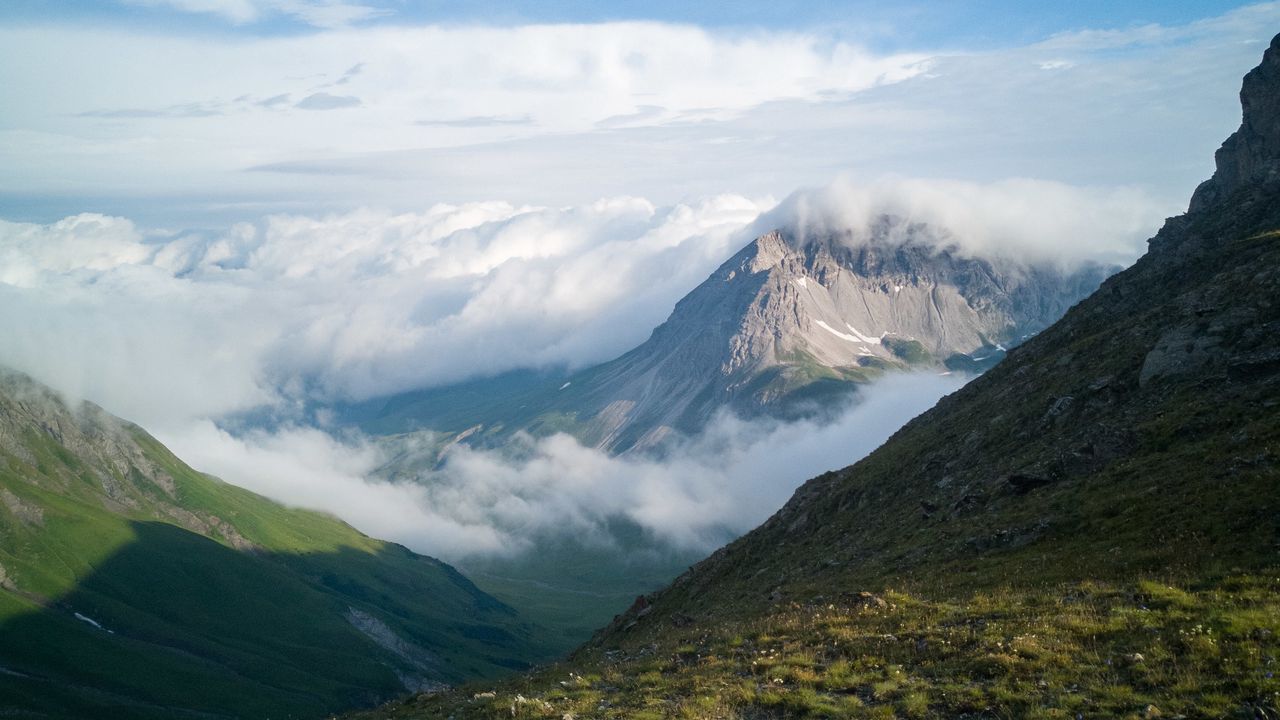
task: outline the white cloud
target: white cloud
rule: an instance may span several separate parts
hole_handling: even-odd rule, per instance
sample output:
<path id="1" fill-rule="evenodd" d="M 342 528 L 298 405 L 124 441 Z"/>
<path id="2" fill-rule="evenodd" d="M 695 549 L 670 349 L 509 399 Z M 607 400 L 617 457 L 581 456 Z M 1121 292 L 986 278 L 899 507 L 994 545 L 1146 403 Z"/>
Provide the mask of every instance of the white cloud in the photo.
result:
<path id="1" fill-rule="evenodd" d="M 70 393 L 93 400 L 149 427 L 308 398 L 360 398 L 520 367 L 585 363 L 607 359 L 640 342 L 682 296 L 742 243 L 741 231 L 769 203 L 722 195 L 689 205 L 659 208 L 640 198 L 616 198 L 572 208 L 534 208 L 498 202 L 435 206 L 421 213 L 398 214 L 369 210 L 325 217 L 271 216 L 257 224 L 239 223 L 222 232 L 146 237 L 125 219 L 82 214 L 48 225 L 0 222 L 0 332 L 22 341 L 0 345 L 0 362 L 26 371 Z"/>
<path id="2" fill-rule="evenodd" d="M 41 272 L 69 273 L 78 270 L 101 271 L 125 264 L 143 263 L 151 254 L 141 243 L 142 236 L 131 222 L 125 219 L 87 213 L 67 218 L 47 226 L 11 223 L 0 220 L 0 237 L 4 240 L 0 247 L 0 283 L 27 288 L 36 287 Z"/>
<path id="3" fill-rule="evenodd" d="M 777 227 L 793 228 L 800 237 L 850 231 L 852 243 L 865 239 L 874 220 L 885 214 L 943 229 L 961 252 L 984 257 L 1005 256 L 1033 262 L 1070 266 L 1089 261 L 1128 265 L 1145 251 L 1145 244 L 1164 216 L 1163 207 L 1137 188 L 1080 188 L 1053 182 L 1027 179 L 1012 179 L 986 184 L 956 181 L 901 179 L 861 186 L 844 177 L 826 187 L 796 192 L 754 224 L 757 232 Z"/>
<path id="4" fill-rule="evenodd" d="M 273 14 L 286 15 L 316 27 L 325 28 L 341 28 L 356 22 L 383 15 L 385 11 L 369 6 L 337 0 L 124 0 L 131 4 L 158 7 L 166 7 L 185 12 L 216 15 L 235 24 L 253 23 Z"/>
<path id="5" fill-rule="evenodd" d="M 173 37 L 100 28 L 0 28 L 0 162 L 15 172 L 0 175 L 0 191 L 67 194 L 95 186 L 115 195 L 187 193 L 205 197 L 244 192 L 260 201 L 294 193 L 336 201 L 359 193 L 359 204 L 381 200 L 374 194 L 324 183 L 331 162 L 366 155 L 429 149 L 449 151 L 496 141 L 595 132 L 599 122 L 630 115 L 632 127 L 731 118 L 759 104 L 786 99 L 818 100 L 908 78 L 921 70 L 919 55 L 877 56 L 851 45 L 795 33 L 725 34 L 682 25 L 633 22 L 584 25 L 377 27 L 268 38 Z M 394 196 L 461 201 L 485 195 L 482 182 L 504 172 L 500 166 L 471 164 L 466 192 L 455 194 L 438 185 L 424 189 L 403 184 Z M 274 172 L 245 173 L 246 169 L 304 162 L 323 171 L 285 182 Z M 522 176 L 521 183 L 547 188 L 560 182 L 549 165 L 541 177 Z M 217 3 L 227 14 L 249 17 L 259 4 Z M 520 118 L 522 122 L 457 122 L 459 118 Z M 279 101 L 282 95 L 302 100 L 295 106 Z M 319 192 L 305 186 L 317 181 L 327 186 Z M 342 107 L 342 112 L 297 112 Z M 599 193 L 572 198 L 577 204 Z"/>
<path id="6" fill-rule="evenodd" d="M 580 204 L 600 195 L 637 194 L 663 204 L 730 191 L 753 195 L 780 195 L 847 170 L 867 179 L 890 175 L 957 178 L 983 182 L 1009 177 L 1036 177 L 1079 185 L 1144 187 L 1174 213 L 1211 167 L 1212 151 L 1239 121 L 1236 90 L 1269 38 L 1258 29 L 1280 24 L 1280 3 L 1264 3 L 1193 24 L 1065 34 L 1040 43 L 985 52 L 939 52 L 883 56 L 805 33 L 713 31 L 660 23 L 494 27 L 376 27 L 269 38 L 186 37 L 67 27 L 10 27 L 0 30 L 0 187 L 0 203 L 32 213 L 64 198 L 88 197 L 141 223 L 188 224 L 281 210 L 320 213 L 374 203 L 400 209 L 493 196 L 538 205 Z M 293 104 L 317 93 L 360 100 L 360 106 L 329 112 L 302 112 Z"/>
<path id="7" fill-rule="evenodd" d="M 827 424 L 751 422 L 721 416 L 701 439 L 677 448 L 661 460 L 627 457 L 614 458 L 563 435 L 528 442 L 518 456 L 456 448 L 442 469 L 422 474 L 415 482 L 393 484 L 371 479 L 382 459 L 373 445 L 359 438 L 338 439 L 314 429 L 296 428 L 234 437 L 208 423 L 197 423 L 159 437 L 192 465 L 287 503 L 332 512 L 366 532 L 403 543 L 415 550 L 457 561 L 469 556 L 518 553 L 538 537 L 564 535 L 589 543 L 607 543 L 609 518 L 628 518 L 663 542 L 685 549 L 708 550 L 757 525 L 780 506 L 801 482 L 824 471 L 844 467 L 876 448 L 897 428 L 964 383 L 959 376 L 894 375 L 867 388 L 861 401 Z"/>

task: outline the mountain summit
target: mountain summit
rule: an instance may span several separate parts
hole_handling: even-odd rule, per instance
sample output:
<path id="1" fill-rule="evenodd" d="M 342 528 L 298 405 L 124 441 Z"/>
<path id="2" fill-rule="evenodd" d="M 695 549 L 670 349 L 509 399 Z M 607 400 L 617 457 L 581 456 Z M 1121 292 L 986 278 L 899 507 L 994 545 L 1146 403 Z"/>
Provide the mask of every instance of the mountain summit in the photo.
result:
<path id="1" fill-rule="evenodd" d="M 754 240 L 679 302 L 668 320 L 641 346 L 612 362 L 583 374 L 577 412 L 589 420 L 585 436 L 590 443 L 613 451 L 654 445 L 672 430 L 694 434 L 724 407 L 743 415 L 804 413 L 840 397 L 886 370 L 925 367 L 975 369 L 990 366 L 1011 346 L 1043 328 L 1098 286 L 1108 272 L 1096 264 L 1071 274 L 1008 260 L 965 257 L 936 227 L 883 215 L 858 239 L 852 231 L 800 239 L 785 231 L 773 231 Z"/>
<path id="2" fill-rule="evenodd" d="M 886 371 L 908 369 L 981 371 L 991 366 L 1011 347 L 1049 325 L 1116 269 L 1090 263 L 1072 271 L 1005 258 L 976 256 L 962 252 L 944 229 L 884 214 L 866 228 L 799 237 L 788 229 L 766 233 L 748 244 L 678 302 L 669 318 L 641 345 L 615 360 L 566 376 L 535 378 L 524 384 L 479 382 L 400 396 L 375 403 L 365 428 L 381 434 L 423 429 L 443 431 L 473 444 L 499 444 L 514 430 L 542 434 L 569 432 L 586 444 L 615 453 L 653 449 L 672 436 L 698 434 L 718 412 L 729 410 L 741 416 L 803 417 L 830 407 Z"/>

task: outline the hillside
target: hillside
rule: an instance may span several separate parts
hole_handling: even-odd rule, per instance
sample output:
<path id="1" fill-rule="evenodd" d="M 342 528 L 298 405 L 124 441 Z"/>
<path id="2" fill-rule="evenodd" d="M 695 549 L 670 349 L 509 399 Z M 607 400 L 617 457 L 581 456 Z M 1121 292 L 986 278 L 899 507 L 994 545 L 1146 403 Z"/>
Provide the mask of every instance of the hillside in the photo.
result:
<path id="1" fill-rule="evenodd" d="M 1280 583 L 1280 234 L 1280 41 L 1279 35 L 1243 84 L 1243 124 L 1217 154 L 1217 172 L 1196 191 L 1187 214 L 1168 220 L 1141 259 L 985 374 L 900 430 L 888 443 L 854 466 L 813 479 L 761 527 L 698 564 L 660 593 L 640 600 L 565 664 L 495 688 L 428 695 L 380 710 L 370 717 L 1037 717 L 1275 717 L 1280 714 Z"/>
<path id="2" fill-rule="evenodd" d="M 285 507 L 192 470 L 141 429 L 86 403 L 72 408 L 50 390 L 22 375 L 0 372 L 0 715 L 44 718 L 129 717 L 312 717 L 373 703 L 399 693 L 509 672 L 542 655 L 516 611 L 482 592 L 448 565 L 363 535 L 332 517 Z"/>

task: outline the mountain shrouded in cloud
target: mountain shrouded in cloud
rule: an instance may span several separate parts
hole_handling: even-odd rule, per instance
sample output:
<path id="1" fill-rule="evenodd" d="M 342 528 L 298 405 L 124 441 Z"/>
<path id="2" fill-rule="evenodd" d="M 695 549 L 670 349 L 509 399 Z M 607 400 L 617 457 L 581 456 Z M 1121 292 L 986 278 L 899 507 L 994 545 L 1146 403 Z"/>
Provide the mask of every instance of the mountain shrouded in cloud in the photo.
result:
<path id="1" fill-rule="evenodd" d="M 436 553 L 510 552 L 558 515 L 542 501 L 567 491 L 551 473 L 522 489 L 502 477 L 539 476 L 538 467 L 587 468 L 585 477 L 634 476 L 633 490 L 644 494 L 669 466 L 617 463 L 560 441 L 536 441 L 524 461 L 476 454 L 456 457 L 427 492 L 369 481 L 388 460 L 370 441 L 330 427 L 331 417 L 311 407 L 427 387 L 524 368 L 589 366 L 638 345 L 686 292 L 702 281 L 766 222 L 846 224 L 863 219 L 817 208 L 885 209 L 929 222 L 956 222 L 956 252 L 988 252 L 991 242 L 1016 255 L 1068 265 L 1133 256 L 1160 214 L 1143 196 L 1031 181 L 989 185 L 917 182 L 869 189 L 845 183 L 796 195 L 762 218 L 771 204 L 729 195 L 665 209 L 632 197 L 555 209 L 480 202 L 399 215 L 369 210 L 322 217 L 276 216 L 214 232 L 147 235 L 126 219 L 81 214 L 50 225 L 0 224 L 0 330 L 20 341 L 0 347 L 0 363 L 33 373 L 73 397 L 86 397 L 138 419 L 192 463 L 280 499 L 342 514 L 362 528 Z M 701 514 L 697 524 L 685 527 L 647 511 L 641 499 L 609 490 L 572 494 L 563 527 L 592 529 L 620 510 L 667 541 L 703 547 L 724 532 L 745 529 L 781 497 L 763 489 Z M 725 485 L 731 454 L 747 457 L 782 448 L 793 430 L 720 424 L 720 441 L 684 447 L 681 473 L 690 499 Z M 541 519 L 474 513 L 467 484 L 488 489 L 498 509 L 519 498 Z M 229 434 L 213 424 L 252 410 L 279 418 L 277 429 Z M 821 462 L 835 466 L 866 450 L 834 443 Z M 927 390 L 903 407 L 926 407 L 940 389 Z M 956 198 L 957 213 L 940 212 L 944 198 Z M 1038 223 L 1046 215 L 1065 219 L 1050 229 Z M 1073 236 L 1096 238 L 1093 243 L 1068 243 Z M 489 462 L 486 483 L 475 479 Z"/>
<path id="2" fill-rule="evenodd" d="M 640 198 L 617 198 L 569 208 L 537 208 L 496 202 L 436 206 L 423 212 L 397 214 L 371 210 L 317 217 L 276 216 L 211 232 L 150 235 L 123 218 L 81 215 L 47 225 L 0 223 L 1 329 L 26 341 L 0 347 L 0 362 L 31 372 L 71 394 L 90 398 L 153 427 L 248 410 L 267 403 L 285 411 L 310 399 L 357 400 L 526 367 L 585 366 L 612 358 L 637 345 L 668 315 L 675 302 L 754 236 L 754 220 L 773 203 L 721 195 L 685 205 L 658 207 Z M 848 184 L 810 194 L 829 200 L 834 192 L 868 208 L 867 197 L 907 218 L 950 223 L 954 218 L 923 210 L 946 198 L 958 199 L 965 212 L 956 238 L 962 247 L 997 241 L 1031 258 L 1057 254 L 1062 261 L 1124 261 L 1137 255 L 1139 239 L 1160 219 L 1160 207 L 1140 193 L 1078 188 L 1047 182 L 976 184 L 919 182 L 871 192 Z M 802 200 L 793 197 L 777 213 L 795 213 Z M 89 366 L 76 359 L 89 354 L 96 358 Z M 1049 227 L 1042 217 L 1061 219 Z"/>

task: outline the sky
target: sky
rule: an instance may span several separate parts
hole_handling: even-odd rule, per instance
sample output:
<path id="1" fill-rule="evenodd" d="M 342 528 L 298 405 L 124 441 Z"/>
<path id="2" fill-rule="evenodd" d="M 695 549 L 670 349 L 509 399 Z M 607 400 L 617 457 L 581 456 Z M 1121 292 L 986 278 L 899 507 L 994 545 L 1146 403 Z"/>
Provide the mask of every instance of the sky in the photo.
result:
<path id="1" fill-rule="evenodd" d="M 531 506 L 544 521 L 578 527 L 618 511 L 685 546 L 706 542 L 711 526 L 746 529 L 810 474 L 854 461 L 891 422 L 848 414 L 825 435 L 812 428 L 718 425 L 724 442 L 688 447 L 668 465 L 626 464 L 559 441 L 538 443 L 520 463 L 479 454 L 459 458 L 430 495 L 377 486 L 368 476 L 379 460 L 375 445 L 308 412 L 317 403 L 359 400 L 528 367 L 582 367 L 614 357 L 643 341 L 679 299 L 756 234 L 781 224 L 852 228 L 885 211 L 944 226 L 969 254 L 998 253 L 1033 263 L 1133 262 L 1164 218 L 1183 211 L 1194 187 L 1213 171 L 1213 151 L 1239 123 L 1238 86 L 1280 25 L 1280 3 L 1150 2 L 809 2 L 677 3 L 139 0 L 114 2 L 11 0 L 0 5 L 0 338 L 0 361 L 141 424 L 198 466 L 282 499 L 342 513 L 364 529 L 437 553 L 520 545 L 511 528 L 540 525 L 493 509 Z M 729 482 L 722 469 L 761 466 L 764 455 L 787 460 L 735 505 L 707 505 Z M 923 381 L 877 391 L 868 406 L 923 409 L 954 386 Z M 674 476 L 705 523 L 659 513 L 643 493 L 666 497 Z M 265 408 L 288 421 L 280 429 L 232 434 L 224 419 Z M 567 467 L 582 473 L 570 490 L 587 503 L 565 506 L 558 478 Z M 465 487 L 487 488 L 490 511 L 462 501 Z M 795 440 L 797 433 L 828 439 L 822 452 Z M 628 477 L 633 495 L 606 484 L 609 477 Z"/>
<path id="2" fill-rule="evenodd" d="M 439 202 L 490 200 L 545 205 L 582 204 L 605 196 L 632 195 L 666 206 L 728 192 L 772 199 L 848 172 L 868 181 L 893 175 L 989 181 L 1019 176 L 1093 186 L 1141 185 L 1173 210 L 1210 168 L 1210 152 L 1239 119 L 1233 95 L 1280 16 L 1276 4 L 1146 2 L 744 3 L 730 12 L 714 3 L 352 3 L 297 0 L 147 0 L 57 3 L 16 1 L 0 11 L 0 218 L 47 223 L 85 210 L 127 217 L 151 229 L 210 228 L 281 212 L 314 214 L 372 206 L 408 212 Z"/>

